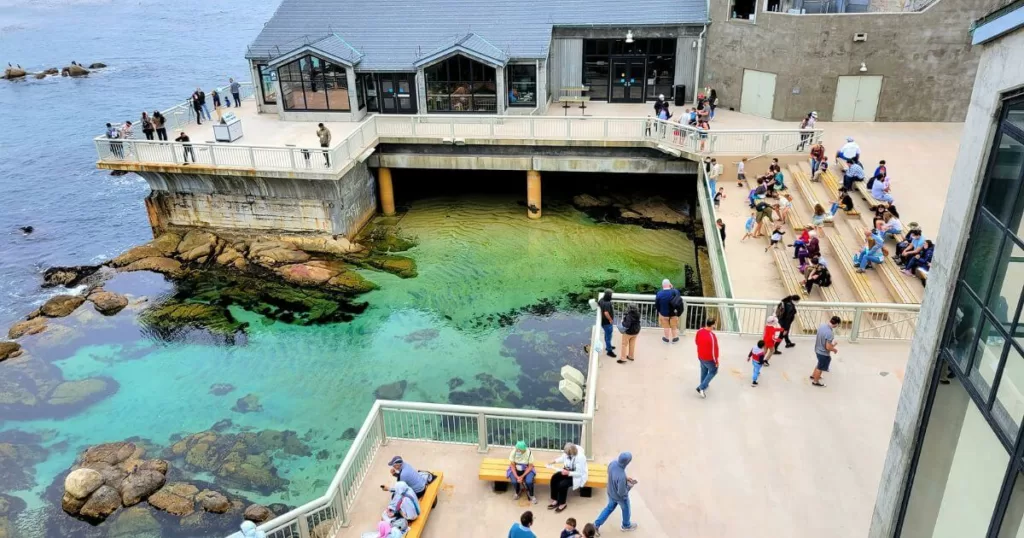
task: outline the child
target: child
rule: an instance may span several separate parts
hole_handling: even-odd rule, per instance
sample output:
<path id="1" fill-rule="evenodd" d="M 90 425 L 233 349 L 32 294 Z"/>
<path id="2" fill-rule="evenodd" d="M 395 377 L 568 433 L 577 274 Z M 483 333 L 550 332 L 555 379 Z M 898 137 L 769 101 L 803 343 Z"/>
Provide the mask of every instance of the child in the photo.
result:
<path id="1" fill-rule="evenodd" d="M 819 182 L 822 180 L 822 176 L 828 171 L 828 162 L 822 162 L 818 168 L 814 173 L 811 179 L 812 182 Z"/>
<path id="2" fill-rule="evenodd" d="M 570 538 L 579 537 L 580 535 L 579 531 L 576 529 L 577 523 L 575 519 L 571 517 L 566 520 L 565 527 L 561 533 L 560 538 Z"/>
<path id="3" fill-rule="evenodd" d="M 743 184 L 746 180 L 745 173 L 745 163 L 747 159 L 743 157 L 743 159 L 737 162 L 737 184 L 739 187 L 743 187 Z"/>
<path id="4" fill-rule="evenodd" d="M 765 252 L 772 248 L 778 249 L 777 244 L 781 241 L 783 236 L 785 232 L 781 228 L 781 224 L 777 224 L 770 237 L 770 243 L 768 247 L 766 247 Z"/>
<path id="5" fill-rule="evenodd" d="M 826 212 L 820 203 L 814 205 L 814 212 L 812 216 L 812 224 L 820 237 L 824 237 L 824 225 Z"/>
<path id="6" fill-rule="evenodd" d="M 778 322 L 777 317 L 773 315 L 767 318 L 763 334 L 763 340 L 764 344 L 762 347 L 765 353 L 763 360 L 765 366 L 770 366 L 769 361 L 774 354 L 781 354 L 778 347 L 782 340 L 781 335 L 782 329 Z"/>
<path id="7" fill-rule="evenodd" d="M 765 342 L 761 340 L 749 351 L 747 361 L 752 363 L 753 369 L 752 382 L 751 387 L 758 387 L 758 380 L 764 359 L 764 350 Z"/>
<path id="8" fill-rule="evenodd" d="M 596 531 L 596 527 L 591 523 L 587 523 L 583 529 L 583 538 L 595 538 L 597 534 Z"/>
<path id="9" fill-rule="evenodd" d="M 756 212 L 752 210 L 749 217 L 745 223 L 745 235 L 741 238 L 741 242 L 748 238 L 752 237 L 753 232 L 756 224 Z"/>
<path id="10" fill-rule="evenodd" d="M 720 205 L 721 199 L 725 198 L 724 189 L 723 187 L 719 187 L 717 192 L 714 197 L 714 205 L 717 209 Z"/>
<path id="11" fill-rule="evenodd" d="M 716 219 L 716 225 L 719 231 L 723 247 L 723 250 L 725 247 L 726 231 L 726 227 L 722 219 Z"/>
<path id="12" fill-rule="evenodd" d="M 838 191 L 839 199 L 831 202 L 830 214 L 834 217 L 840 207 L 845 211 L 848 212 L 853 210 L 853 201 L 849 194 L 842 186 Z"/>
<path id="13" fill-rule="evenodd" d="M 805 247 L 810 241 L 810 233 L 813 229 L 813 227 L 807 224 L 804 228 L 801 234 L 795 241 L 791 246 L 795 247 L 794 248 L 794 254 L 793 258 L 796 259 L 798 258 L 801 247 Z"/>

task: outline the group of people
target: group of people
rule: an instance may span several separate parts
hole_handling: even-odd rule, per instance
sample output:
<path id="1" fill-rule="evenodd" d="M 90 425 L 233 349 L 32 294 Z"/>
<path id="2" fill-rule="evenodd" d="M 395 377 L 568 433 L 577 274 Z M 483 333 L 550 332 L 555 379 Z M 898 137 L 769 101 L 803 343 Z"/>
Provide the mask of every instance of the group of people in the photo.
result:
<path id="1" fill-rule="evenodd" d="M 235 107 L 241 106 L 241 84 L 230 78 L 228 87 L 230 95 L 226 94 L 222 96 L 217 90 L 213 90 L 210 96 L 214 106 L 214 110 L 218 115 L 218 120 L 220 118 L 218 109 L 223 105 L 229 108 L 233 106 L 232 101 L 233 97 Z M 212 120 L 211 114 L 207 105 L 206 93 L 198 86 L 188 100 L 196 115 L 196 123 L 201 125 L 203 119 Z"/>
<path id="2" fill-rule="evenodd" d="M 615 323 L 616 316 L 612 299 L 614 290 L 606 289 L 597 303 L 601 318 L 601 326 L 603 331 L 605 352 L 608 357 L 616 358 L 619 365 L 634 361 L 636 357 L 636 342 L 642 326 L 640 312 L 634 304 L 628 306 L 619 325 Z M 663 279 L 662 288 L 655 296 L 654 306 L 658 316 L 658 324 L 663 330 L 663 343 L 679 343 L 679 320 L 685 308 L 685 303 L 681 292 L 673 286 L 669 279 Z M 614 328 L 618 328 L 621 335 L 621 357 L 615 353 L 616 348 L 612 343 Z"/>
<path id="3" fill-rule="evenodd" d="M 626 474 L 626 467 L 632 462 L 632 453 L 624 452 L 607 465 L 608 484 L 606 489 L 608 502 L 593 523 L 587 523 L 580 532 L 575 518 L 568 518 L 559 538 L 592 538 L 600 536 L 600 529 L 616 509 L 620 509 L 622 518 L 621 531 L 634 531 L 639 526 L 631 520 L 629 494 L 638 481 Z M 586 483 L 588 478 L 587 462 L 581 447 L 567 442 L 562 454 L 548 465 L 555 471 L 551 479 L 551 501 L 546 508 L 557 513 L 566 509 L 568 491 L 581 489 Z M 513 499 L 518 499 L 525 488 L 532 503 L 536 504 L 533 485 L 536 473 L 532 453 L 524 441 L 519 441 L 509 457 L 509 467 L 507 474 L 515 492 Z M 527 511 L 522 514 L 518 523 L 514 523 L 508 532 L 508 538 L 537 538 L 532 529 L 535 517 L 532 511 Z"/>
<path id="4" fill-rule="evenodd" d="M 687 108 L 685 112 L 675 121 L 680 127 L 673 129 L 673 135 L 677 143 L 681 143 L 691 130 L 696 130 L 700 145 L 700 150 L 704 151 L 711 120 L 713 120 L 718 101 L 717 94 L 713 88 L 707 93 L 698 93 L 695 106 Z M 669 103 L 661 93 L 654 102 L 654 118 L 667 122 L 674 118 Z M 652 126 L 650 120 L 646 132 L 651 134 Z M 661 134 L 665 134 L 664 123 L 659 128 Z"/>

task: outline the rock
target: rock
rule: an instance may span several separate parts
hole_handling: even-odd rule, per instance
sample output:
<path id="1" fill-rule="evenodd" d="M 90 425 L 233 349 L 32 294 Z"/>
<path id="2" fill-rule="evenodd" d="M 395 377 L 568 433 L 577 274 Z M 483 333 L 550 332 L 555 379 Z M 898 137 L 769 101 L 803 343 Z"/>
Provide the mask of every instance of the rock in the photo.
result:
<path id="1" fill-rule="evenodd" d="M 40 309 L 42 315 L 53 318 L 60 317 L 65 317 L 69 315 L 82 304 L 85 302 L 85 299 L 79 296 L 69 295 L 57 295 L 46 301 Z"/>
<path id="2" fill-rule="evenodd" d="M 87 67 L 90 69 L 98 69 L 107 67 L 107 65 L 103 63 L 99 62 L 96 62 L 91 64 Z"/>
<path id="3" fill-rule="evenodd" d="M 226 496 L 218 492 L 210 490 L 203 490 L 196 495 L 196 500 L 204 511 L 220 514 L 227 512 L 230 508 L 231 504 Z"/>
<path id="4" fill-rule="evenodd" d="M 159 523 L 148 508 L 141 506 L 134 506 L 121 511 L 109 525 L 107 538 L 161 538 L 162 532 Z"/>
<path id="5" fill-rule="evenodd" d="M 258 412 L 263 410 L 258 397 L 254 394 L 248 394 L 245 396 L 238 399 L 232 409 L 233 411 L 241 413 Z"/>
<path id="6" fill-rule="evenodd" d="M 234 248 L 229 246 L 224 248 L 222 252 L 215 258 L 215 262 L 220 265 L 229 266 L 237 266 L 238 262 L 245 263 L 243 255 L 239 251 Z"/>
<path id="7" fill-rule="evenodd" d="M 348 270 L 339 273 L 327 281 L 327 287 L 347 293 L 356 294 L 364 293 L 379 288 L 376 284 L 364 278 L 356 272 Z"/>
<path id="8" fill-rule="evenodd" d="M 239 322 L 234 318 L 228 309 L 222 306 L 199 303 L 180 303 L 172 300 L 158 306 L 152 307 L 144 311 L 139 318 L 144 325 L 158 336 L 167 340 L 172 340 L 178 337 L 184 330 L 192 328 L 204 329 L 216 334 L 232 337 L 247 327 L 247 323 Z"/>
<path id="9" fill-rule="evenodd" d="M 89 498 L 79 511 L 79 515 L 88 518 L 96 520 L 103 520 L 111 514 L 121 507 L 121 498 L 116 489 L 106 485 L 101 485 Z"/>
<path id="10" fill-rule="evenodd" d="M 154 471 L 166 475 L 169 469 L 169 462 L 162 459 L 148 459 L 150 460 L 145 460 L 139 465 L 138 470 Z"/>
<path id="11" fill-rule="evenodd" d="M 41 73 L 36 73 L 33 77 L 38 80 L 39 79 L 43 79 L 47 77 L 46 73 L 40 72 Z"/>
<path id="12" fill-rule="evenodd" d="M 99 472 L 92 469 L 84 468 L 80 468 L 69 473 L 64 482 L 64 492 L 73 498 L 82 500 L 86 499 L 102 486 L 104 485 L 104 481 L 103 476 Z"/>
<path id="13" fill-rule="evenodd" d="M 602 201 L 591 195 L 585 193 L 583 194 L 577 195 L 572 198 L 572 202 L 574 206 L 583 208 L 600 207 L 606 205 Z"/>
<path id="14" fill-rule="evenodd" d="M 122 270 L 129 271 L 151 271 L 173 277 L 182 275 L 182 267 L 180 262 L 173 259 L 161 257 L 147 257 L 132 263 Z"/>
<path id="15" fill-rule="evenodd" d="M 648 199 L 632 202 L 628 205 L 628 209 L 655 223 L 674 225 L 679 225 L 689 223 L 690 221 L 689 217 L 680 212 L 674 210 L 663 200 L 657 197 L 653 197 Z"/>
<path id="16" fill-rule="evenodd" d="M 352 243 L 342 236 L 335 237 L 325 236 L 280 236 L 280 241 L 303 251 L 335 255 L 339 256 L 360 251 L 363 248 L 357 244 Z"/>
<path id="17" fill-rule="evenodd" d="M 224 383 L 218 383 L 211 385 L 209 392 L 216 396 L 220 396 L 225 395 L 235 390 L 235 388 L 233 385 Z"/>
<path id="18" fill-rule="evenodd" d="M 124 506 L 132 506 L 144 500 L 159 489 L 165 484 L 166 478 L 164 474 L 153 470 L 140 470 L 129 474 L 129 475 L 123 479 L 121 486 L 121 499 Z"/>
<path id="19" fill-rule="evenodd" d="M 127 476 L 127 472 L 119 467 L 103 462 L 93 462 L 83 465 L 83 468 L 91 469 L 100 473 L 103 477 L 105 484 L 115 488 L 120 488 L 122 480 Z"/>
<path id="20" fill-rule="evenodd" d="M 258 524 L 269 520 L 276 516 L 270 509 L 265 506 L 257 504 L 247 506 L 242 517 L 248 521 L 252 521 Z"/>
<path id="21" fill-rule="evenodd" d="M 295 264 L 287 265 L 277 268 L 275 271 L 281 278 L 290 283 L 301 286 L 316 286 L 328 281 L 338 273 L 338 270 L 330 266 L 316 265 L 312 263 L 306 264 Z"/>
<path id="22" fill-rule="evenodd" d="M 89 74 L 90 71 L 79 65 L 70 65 L 62 68 L 61 75 L 66 76 L 76 77 L 85 76 Z"/>
<path id="23" fill-rule="evenodd" d="M 230 419 L 223 419 L 218 421 L 211 426 L 211 429 L 216 432 L 221 432 L 225 431 L 229 429 L 233 426 L 233 421 Z"/>
<path id="24" fill-rule="evenodd" d="M 310 255 L 302 250 L 299 250 L 287 243 L 278 241 L 256 242 L 249 248 L 248 259 L 262 265 L 271 267 L 279 265 L 299 263 L 304 263 L 310 259 Z"/>
<path id="25" fill-rule="evenodd" d="M 78 515 L 87 500 L 88 499 L 78 499 L 66 492 L 62 494 L 61 505 L 63 511 L 71 515 Z"/>
<path id="26" fill-rule="evenodd" d="M 24 510 L 27 506 L 25 502 L 20 498 L 0 493 L 0 517 L 11 517 L 16 516 Z"/>
<path id="27" fill-rule="evenodd" d="M 3 78 L 10 80 L 21 78 L 25 77 L 27 75 L 26 71 L 20 68 L 16 67 L 7 67 L 4 71 Z"/>
<path id="28" fill-rule="evenodd" d="M 343 432 L 339 438 L 339 440 L 350 440 L 348 441 L 354 440 L 357 435 L 357 430 L 350 427 L 343 431 Z"/>
<path id="29" fill-rule="evenodd" d="M 198 491 L 197 487 L 185 484 L 188 488 L 182 486 L 180 482 L 166 485 L 148 497 L 147 502 L 153 507 L 177 516 L 188 516 L 194 512 L 194 496 Z"/>
<path id="30" fill-rule="evenodd" d="M 66 381 L 58 385 L 50 394 L 46 402 L 48 405 L 74 405 L 94 400 L 98 396 L 107 393 L 110 388 L 109 382 L 102 378 L 90 378 L 86 379 L 73 381 Z"/>
<path id="31" fill-rule="evenodd" d="M 17 339 L 23 336 L 37 334 L 43 331 L 47 328 L 47 318 L 39 316 L 28 320 L 18 322 L 11 326 L 8 332 L 8 338 L 12 339 Z"/>
<path id="32" fill-rule="evenodd" d="M 102 314 L 108 316 L 115 315 L 128 305 L 128 300 L 126 296 L 98 288 L 88 295 L 88 300 L 92 302 L 96 310 Z"/>
<path id="33" fill-rule="evenodd" d="M 124 461 L 128 460 L 132 455 L 136 453 L 138 447 L 132 442 L 123 441 L 117 442 L 100 444 L 91 447 L 80 457 L 83 464 L 95 462 L 103 462 L 112 465 L 117 465 Z"/>
<path id="34" fill-rule="evenodd" d="M 142 259 L 152 257 L 162 257 L 167 256 L 164 251 L 150 244 L 146 244 L 131 248 L 109 262 L 109 265 L 116 267 L 124 267 Z"/>
<path id="35" fill-rule="evenodd" d="M 375 398 L 386 400 L 401 400 L 408 383 L 405 379 L 397 382 L 387 384 L 379 386 L 375 391 Z"/>
<path id="36" fill-rule="evenodd" d="M 58 68 L 54 67 L 53 68 L 49 68 L 44 71 L 43 72 L 48 75 L 58 75 L 60 72 Z"/>
<path id="37" fill-rule="evenodd" d="M 71 287 L 78 285 L 81 281 L 97 272 L 101 266 L 75 266 L 53 267 L 46 269 L 43 274 L 43 287 L 54 287 L 58 286 Z"/>
<path id="38" fill-rule="evenodd" d="M 220 238 L 209 232 L 195 229 L 187 232 L 177 246 L 176 251 L 179 255 L 183 255 L 205 248 L 208 254 L 217 244 Z"/>
<path id="39" fill-rule="evenodd" d="M 146 244 L 156 249 L 164 256 L 171 257 L 177 253 L 177 248 L 183 238 L 179 234 L 171 232 L 165 232 Z"/>
<path id="40" fill-rule="evenodd" d="M 0 343 L 0 361 L 3 361 L 9 358 L 14 358 L 20 356 L 22 353 L 21 345 L 15 342 L 10 342 L 4 341 Z"/>
<path id="41" fill-rule="evenodd" d="M 384 255 L 369 256 L 364 262 L 367 265 L 376 269 L 394 274 L 402 278 L 411 278 L 417 276 L 416 262 L 412 259 L 404 256 Z"/>

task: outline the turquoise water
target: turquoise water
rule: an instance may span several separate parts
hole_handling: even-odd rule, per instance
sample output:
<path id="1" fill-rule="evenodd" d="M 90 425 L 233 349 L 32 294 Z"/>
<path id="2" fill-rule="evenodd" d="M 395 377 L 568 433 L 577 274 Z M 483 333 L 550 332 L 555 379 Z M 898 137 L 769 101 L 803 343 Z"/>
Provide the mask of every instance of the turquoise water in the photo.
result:
<path id="1" fill-rule="evenodd" d="M 232 314 L 249 323 L 248 336 L 233 346 L 199 336 L 168 342 L 151 339 L 137 320 L 137 310 L 159 301 L 172 287 L 157 276 L 121 275 L 106 287 L 148 296 L 148 301 L 109 319 L 94 313 L 88 305 L 48 331 L 22 340 L 32 359 L 56 365 L 66 379 L 109 377 L 119 385 L 114 393 L 66 418 L 26 420 L 7 415 L 0 428 L 44 435 L 45 459 L 33 467 L 34 487 L 15 492 L 32 507 L 45 507 L 45 489 L 71 465 L 84 446 L 138 436 L 165 448 L 181 436 L 208 429 L 223 418 L 233 421 L 227 432 L 270 429 L 294 430 L 309 448 L 309 456 L 274 455 L 274 464 L 287 485 L 272 491 L 227 489 L 252 501 L 298 505 L 321 494 L 349 447 L 343 432 L 359 428 L 374 400 L 376 386 L 406 380 L 403 400 L 531 407 L 565 410 L 573 408 L 557 394 L 557 370 L 566 363 L 586 370 L 584 350 L 594 315 L 572 304 L 568 297 L 613 278 L 619 290 L 657 283 L 666 276 L 681 281 L 685 265 L 695 266 L 693 242 L 680 231 L 598 223 L 568 205 L 548 204 L 540 221 L 531 221 L 512 196 L 481 196 L 470 198 L 436 198 L 412 202 L 398 225 L 403 234 L 417 238 L 418 245 L 406 253 L 417 261 L 419 276 L 408 280 L 370 270 L 361 273 L 381 288 L 362 297 L 370 306 L 350 323 L 313 326 L 287 325 L 234 307 Z M 257 395 L 263 411 L 241 413 L 231 409 L 239 398 L 249 394 Z M 220 397 L 209 392 L 212 384 L 232 384 L 235 390 Z"/>

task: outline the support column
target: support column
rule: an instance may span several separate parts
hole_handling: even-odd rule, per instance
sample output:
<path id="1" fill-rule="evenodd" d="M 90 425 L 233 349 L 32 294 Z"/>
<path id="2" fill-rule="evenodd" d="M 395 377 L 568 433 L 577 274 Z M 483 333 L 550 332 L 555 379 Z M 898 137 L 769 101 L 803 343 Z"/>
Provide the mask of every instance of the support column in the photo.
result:
<path id="1" fill-rule="evenodd" d="M 391 216 L 395 214 L 395 205 L 392 179 L 390 169 L 385 167 L 378 168 L 378 179 L 379 195 L 382 211 L 385 216 Z"/>
<path id="2" fill-rule="evenodd" d="M 527 170 L 527 197 L 528 217 L 531 219 L 537 219 L 541 218 L 541 175 L 539 171 L 533 170 Z"/>

